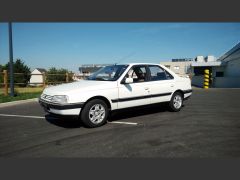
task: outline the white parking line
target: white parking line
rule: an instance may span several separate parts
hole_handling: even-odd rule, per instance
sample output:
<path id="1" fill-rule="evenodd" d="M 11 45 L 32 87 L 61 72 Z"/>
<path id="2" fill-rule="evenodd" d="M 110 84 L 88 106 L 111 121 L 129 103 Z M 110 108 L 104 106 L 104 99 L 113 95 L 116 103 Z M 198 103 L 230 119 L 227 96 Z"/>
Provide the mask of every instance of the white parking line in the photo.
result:
<path id="1" fill-rule="evenodd" d="M 18 117 L 29 118 L 44 119 L 46 118 L 42 116 L 31 116 L 19 115 L 5 114 L 0 114 L 0 116 L 9 117 Z M 136 125 L 139 123 L 127 122 L 116 121 L 112 121 L 107 123 L 116 124 L 121 124 L 132 125 Z"/>
<path id="2" fill-rule="evenodd" d="M 34 118 L 45 119 L 45 117 L 39 116 L 31 116 L 19 115 L 5 114 L 0 114 L 0 116 L 11 117 L 21 117 L 30 118 Z"/>
<path id="3" fill-rule="evenodd" d="M 110 122 L 107 123 L 117 124 L 122 124 L 133 125 L 137 125 L 139 123 L 128 122 L 114 121 Z"/>

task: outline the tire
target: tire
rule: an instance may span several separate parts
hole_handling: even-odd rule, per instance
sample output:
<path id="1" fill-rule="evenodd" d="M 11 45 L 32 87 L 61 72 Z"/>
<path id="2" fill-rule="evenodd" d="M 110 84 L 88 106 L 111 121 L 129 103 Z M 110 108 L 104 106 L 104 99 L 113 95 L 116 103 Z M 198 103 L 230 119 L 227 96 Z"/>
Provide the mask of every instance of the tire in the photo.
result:
<path id="1" fill-rule="evenodd" d="M 81 112 L 80 117 L 84 125 L 87 127 L 93 128 L 101 126 L 107 122 L 107 119 L 109 112 L 108 108 L 106 104 L 103 100 L 99 99 L 93 99 L 86 104 Z"/>
<path id="2" fill-rule="evenodd" d="M 170 111 L 176 112 L 180 111 L 181 108 L 183 104 L 183 96 L 180 92 L 176 92 L 172 95 L 171 102 L 170 100 L 169 105 Z"/>

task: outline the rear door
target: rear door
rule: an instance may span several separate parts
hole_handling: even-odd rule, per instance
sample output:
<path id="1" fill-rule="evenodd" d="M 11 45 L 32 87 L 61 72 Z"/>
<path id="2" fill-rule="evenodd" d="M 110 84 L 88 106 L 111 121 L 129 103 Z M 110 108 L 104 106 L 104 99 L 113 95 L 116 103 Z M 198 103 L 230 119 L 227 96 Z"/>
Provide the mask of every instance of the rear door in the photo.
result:
<path id="1" fill-rule="evenodd" d="M 151 103 L 156 103 L 170 101 L 171 97 L 172 92 L 173 94 L 175 83 L 174 77 L 171 74 L 161 67 L 157 65 L 150 65 L 148 66 L 149 76 L 150 74 L 149 81 L 149 88 L 151 97 L 150 102 Z"/>

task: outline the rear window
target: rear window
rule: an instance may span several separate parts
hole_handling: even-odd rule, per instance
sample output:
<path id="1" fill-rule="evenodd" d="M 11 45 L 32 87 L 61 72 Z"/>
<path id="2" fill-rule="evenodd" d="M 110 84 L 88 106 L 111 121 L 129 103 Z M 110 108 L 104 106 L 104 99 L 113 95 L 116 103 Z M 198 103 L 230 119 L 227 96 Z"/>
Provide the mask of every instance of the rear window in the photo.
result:
<path id="1" fill-rule="evenodd" d="M 164 69 L 159 66 L 149 66 L 150 74 L 150 79 L 151 81 L 166 80 L 173 79 L 173 76 L 168 72 Z"/>

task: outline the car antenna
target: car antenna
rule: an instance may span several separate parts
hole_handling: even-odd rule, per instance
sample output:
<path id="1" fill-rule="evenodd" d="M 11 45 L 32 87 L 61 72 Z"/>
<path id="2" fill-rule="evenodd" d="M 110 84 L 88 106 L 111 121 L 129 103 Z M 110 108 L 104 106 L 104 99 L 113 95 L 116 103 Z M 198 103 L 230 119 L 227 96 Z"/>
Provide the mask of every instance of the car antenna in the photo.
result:
<path id="1" fill-rule="evenodd" d="M 134 55 L 135 54 L 137 53 L 133 52 L 131 53 L 130 53 L 126 56 L 125 56 L 122 58 L 118 60 L 119 61 L 114 64 L 115 65 L 116 65 L 123 61 L 124 60 L 125 60 L 130 57 Z"/>

